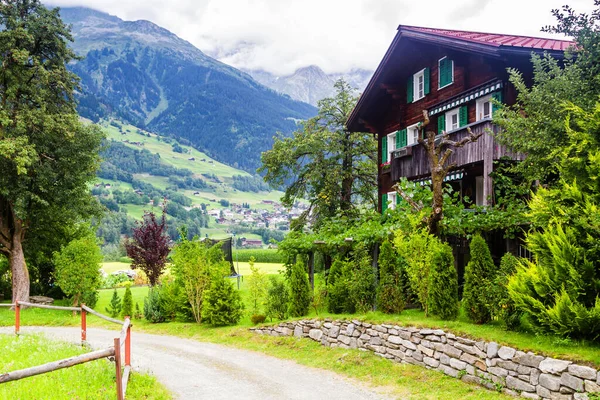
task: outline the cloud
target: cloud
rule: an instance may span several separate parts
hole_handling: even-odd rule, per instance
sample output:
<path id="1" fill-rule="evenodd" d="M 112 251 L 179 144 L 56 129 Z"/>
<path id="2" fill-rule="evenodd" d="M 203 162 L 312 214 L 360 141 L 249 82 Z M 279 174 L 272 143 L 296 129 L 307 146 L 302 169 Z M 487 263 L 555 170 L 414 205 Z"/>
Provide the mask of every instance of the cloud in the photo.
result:
<path id="1" fill-rule="evenodd" d="M 410 1 L 406 0 L 169 0 L 48 0 L 46 4 L 62 6 L 86 6 L 110 13 L 126 20 L 147 19 L 171 31 L 194 44 L 203 51 L 238 68 L 261 69 L 280 75 L 291 74 L 298 68 L 310 65 L 318 65 L 328 73 L 346 72 L 354 68 L 375 69 L 392 40 L 399 24 L 539 36 L 548 36 L 539 32 L 542 26 L 554 23 L 550 10 L 561 7 L 565 0 L 431 0 Z M 591 0 L 570 0 L 569 2 L 576 10 L 589 11 L 593 5 Z"/>

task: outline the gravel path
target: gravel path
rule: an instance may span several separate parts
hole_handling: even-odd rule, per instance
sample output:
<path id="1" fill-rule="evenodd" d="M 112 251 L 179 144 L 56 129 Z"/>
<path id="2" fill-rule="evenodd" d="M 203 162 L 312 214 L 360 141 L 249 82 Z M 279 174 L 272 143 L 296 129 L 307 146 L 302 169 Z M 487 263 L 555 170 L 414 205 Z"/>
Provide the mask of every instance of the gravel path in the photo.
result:
<path id="1" fill-rule="evenodd" d="M 383 393 L 378 393 L 362 385 L 357 381 L 350 380 L 328 371 L 302 366 L 290 361 L 279 359 L 254 352 L 229 348 L 224 346 L 174 337 L 140 333 L 132 331 L 132 365 L 134 370 L 151 372 L 179 399 L 262 399 L 325 399 L 329 400 L 338 399 L 350 400 L 355 399 L 380 399 L 389 398 Z M 23 327 L 22 334 L 41 332 L 52 338 L 79 343 L 80 331 L 75 328 Z M 107 347 L 118 334 L 118 331 L 90 328 L 86 334 L 91 347 L 98 348 Z M 13 333 L 15 328 L 0 328 L 0 333 Z"/>

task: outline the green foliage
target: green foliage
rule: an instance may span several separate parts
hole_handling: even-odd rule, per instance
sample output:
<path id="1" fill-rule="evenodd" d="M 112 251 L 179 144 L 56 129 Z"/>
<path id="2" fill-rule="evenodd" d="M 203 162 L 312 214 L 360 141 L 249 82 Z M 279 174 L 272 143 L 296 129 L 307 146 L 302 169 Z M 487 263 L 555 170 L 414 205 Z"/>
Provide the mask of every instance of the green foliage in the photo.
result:
<path id="1" fill-rule="evenodd" d="M 407 282 L 403 280 L 406 276 L 406 261 L 402 258 L 398 256 L 390 242 L 386 239 L 381 246 L 378 261 L 380 281 L 377 290 L 377 306 L 378 310 L 388 314 L 398 314 L 402 312 L 405 306 L 405 289 Z"/>
<path id="2" fill-rule="evenodd" d="M 104 309 L 108 312 L 110 316 L 114 318 L 118 317 L 121 313 L 122 307 L 122 301 L 119 295 L 118 294 L 116 288 L 113 292 L 109 306 Z"/>
<path id="3" fill-rule="evenodd" d="M 194 320 L 190 304 L 188 300 L 182 283 L 180 280 L 172 279 L 164 279 L 158 287 L 158 289 L 160 296 L 160 307 L 161 313 L 166 319 L 172 321 L 178 319 L 185 321 Z"/>
<path id="4" fill-rule="evenodd" d="M 236 260 L 242 262 L 249 262 L 250 258 L 254 258 L 254 261 L 258 263 L 283 263 L 284 261 L 282 254 L 276 249 L 236 249 L 234 255 Z"/>
<path id="5" fill-rule="evenodd" d="M 224 256 L 219 243 L 209 248 L 208 243 L 197 241 L 190 241 L 185 238 L 173 248 L 172 257 L 172 270 L 177 280 L 182 283 L 187 299 L 191 306 L 193 317 L 199 324 L 202 320 L 204 299 L 205 292 L 209 289 L 212 281 L 220 279 L 229 274 L 229 264 L 224 261 Z"/>
<path id="6" fill-rule="evenodd" d="M 333 313 L 353 312 L 354 310 L 352 304 L 349 300 L 349 292 L 347 282 L 348 278 L 347 273 L 351 269 L 346 265 L 349 264 L 340 258 L 336 258 L 330 267 L 327 284 L 327 306 L 328 312 Z"/>
<path id="7" fill-rule="evenodd" d="M 133 318 L 134 314 L 133 313 L 133 300 L 130 285 L 127 285 L 125 291 L 122 302 L 122 306 L 121 315 L 123 318 L 128 317 Z"/>
<path id="8" fill-rule="evenodd" d="M 247 277 L 247 283 L 251 305 L 251 311 L 252 315 L 256 315 L 260 313 L 266 298 L 268 286 L 267 275 L 259 270 L 254 264 L 254 258 L 250 257 L 249 266 L 251 273 L 249 277 Z"/>
<path id="9" fill-rule="evenodd" d="M 71 242 L 58 253 L 54 253 L 54 262 L 56 266 L 55 275 L 58 286 L 62 289 L 65 294 L 71 298 L 74 305 L 79 305 L 84 299 L 88 301 L 95 299 L 89 294 L 97 291 L 101 284 L 101 276 L 99 271 L 102 258 L 99 247 L 94 237 L 90 235 Z M 95 303 L 86 303 L 90 307 L 95 307 Z"/>
<path id="10" fill-rule="evenodd" d="M 506 253 L 501 260 L 499 270 L 495 278 L 492 287 L 493 300 L 491 305 L 492 307 L 492 316 L 497 319 L 503 322 L 505 326 L 508 330 L 515 330 L 519 328 L 522 314 L 516 307 L 510 296 L 507 288 L 510 277 L 516 273 L 519 262 L 517 258 L 510 253 Z"/>
<path id="11" fill-rule="evenodd" d="M 307 315 L 311 302 L 311 290 L 306 271 L 306 266 L 300 256 L 292 268 L 291 275 L 289 279 L 289 315 L 293 317 L 301 317 Z"/>
<path id="12" fill-rule="evenodd" d="M 408 276 L 411 292 L 415 294 L 424 311 L 428 316 L 428 304 L 430 280 L 431 258 L 433 253 L 432 248 L 436 242 L 435 238 L 427 233 L 425 229 L 422 229 L 406 234 L 401 230 L 396 232 L 394 244 L 397 250 L 398 254 L 406 259 Z"/>
<path id="13" fill-rule="evenodd" d="M 434 246 L 430 273 L 429 302 L 429 312 L 439 317 L 444 320 L 453 320 L 457 318 L 459 311 L 458 288 L 458 278 L 451 247 L 447 244 L 439 243 Z"/>
<path id="14" fill-rule="evenodd" d="M 144 318 L 148 321 L 152 323 L 157 323 L 164 322 L 166 318 L 162 311 L 161 302 L 160 292 L 158 287 L 150 287 L 147 297 L 144 300 Z"/>
<path id="15" fill-rule="evenodd" d="M 140 303 L 136 302 L 135 307 L 135 311 L 133 317 L 134 319 L 138 320 L 143 318 L 143 315 L 140 309 L 139 304 Z"/>
<path id="16" fill-rule="evenodd" d="M 475 235 L 471 241 L 470 248 L 470 260 L 465 269 L 463 296 L 462 303 L 469 318 L 474 322 L 480 324 L 485 323 L 491 320 L 492 312 L 492 305 L 491 290 L 493 282 L 495 278 L 495 267 L 488 247 L 486 241 L 479 235 Z"/>
<path id="17" fill-rule="evenodd" d="M 261 155 L 262 166 L 257 171 L 264 172 L 265 181 L 275 187 L 287 185 L 282 203 L 290 208 L 298 198 L 309 199 L 311 204 L 308 211 L 298 218 L 298 226 L 303 226 L 310 215 L 317 217 L 314 226 L 318 227 L 324 218 L 332 217 L 339 213 L 349 215 L 354 213 L 356 204 L 366 202 L 375 207 L 376 201 L 373 190 L 377 175 L 376 144 L 370 134 L 349 132 L 344 126 L 357 100 L 351 87 L 343 79 L 335 82 L 336 96 L 319 101 L 319 112 L 317 116 L 302 123 L 301 128 L 290 137 L 285 135 L 278 135 L 271 149 Z"/>
<path id="18" fill-rule="evenodd" d="M 231 282 L 222 277 L 213 279 L 210 289 L 206 291 L 202 313 L 203 319 L 210 324 L 216 326 L 235 325 L 242 317 L 244 308 L 244 304 L 241 299 L 240 295 Z"/>
<path id="19" fill-rule="evenodd" d="M 266 316 L 272 320 L 274 318 L 281 320 L 286 319 L 288 314 L 289 294 L 284 282 L 276 276 L 270 276 L 269 286 L 267 291 L 266 308 Z"/>
<path id="20" fill-rule="evenodd" d="M 348 282 L 348 290 L 349 298 L 352 302 L 357 312 L 365 313 L 373 309 L 376 291 L 375 284 L 376 284 L 375 275 L 372 263 L 372 259 L 366 247 L 358 246 L 354 251 L 354 267 L 351 272 L 351 278 Z"/>
<path id="21" fill-rule="evenodd" d="M 125 284 L 133 281 L 127 274 L 121 273 L 119 274 L 113 274 L 107 275 L 104 279 L 102 284 L 102 288 L 112 288 L 121 287 Z"/>
<path id="22" fill-rule="evenodd" d="M 264 323 L 266 319 L 266 316 L 264 315 L 258 315 L 256 314 L 251 316 L 251 321 L 253 325 L 258 325 L 256 324 Z"/>

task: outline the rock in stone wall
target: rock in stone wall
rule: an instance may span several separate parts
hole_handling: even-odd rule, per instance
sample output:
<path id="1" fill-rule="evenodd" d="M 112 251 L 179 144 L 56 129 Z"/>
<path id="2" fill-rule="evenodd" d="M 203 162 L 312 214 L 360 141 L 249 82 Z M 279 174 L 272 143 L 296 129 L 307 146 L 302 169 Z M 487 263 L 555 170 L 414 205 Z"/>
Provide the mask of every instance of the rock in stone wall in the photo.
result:
<path id="1" fill-rule="evenodd" d="M 255 333 L 276 336 L 292 336 L 308 338 L 330 347 L 352 348 L 373 352 L 377 355 L 394 361 L 417 365 L 431 369 L 435 369 L 466 382 L 479 384 L 493 390 L 501 389 L 506 393 L 531 399 L 583 400 L 588 398 L 587 393 L 600 393 L 600 372 L 593 368 L 562 360 L 549 358 L 521 351 L 492 342 L 476 341 L 456 336 L 438 329 L 421 329 L 388 325 L 374 325 L 356 320 L 350 321 L 335 321 L 327 320 L 304 320 L 281 323 L 275 326 L 250 329 Z"/>

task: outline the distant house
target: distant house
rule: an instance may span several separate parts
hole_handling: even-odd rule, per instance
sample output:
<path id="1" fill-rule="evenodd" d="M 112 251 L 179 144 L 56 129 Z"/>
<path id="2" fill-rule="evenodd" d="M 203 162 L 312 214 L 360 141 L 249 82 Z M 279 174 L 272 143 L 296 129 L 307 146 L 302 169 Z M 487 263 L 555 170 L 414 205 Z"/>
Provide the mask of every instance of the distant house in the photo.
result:
<path id="1" fill-rule="evenodd" d="M 111 188 L 111 184 L 106 184 L 103 186 L 107 189 L 110 189 Z"/>
<path id="2" fill-rule="evenodd" d="M 194 157 L 190 157 L 189 159 L 188 157 L 188 161 L 195 161 L 195 158 Z"/>
<path id="3" fill-rule="evenodd" d="M 258 239 L 242 239 L 242 247 L 262 247 L 263 243 L 262 244 L 262 240 Z"/>
<path id="4" fill-rule="evenodd" d="M 267 204 L 274 204 L 275 202 L 271 200 L 262 200 L 262 203 Z"/>

